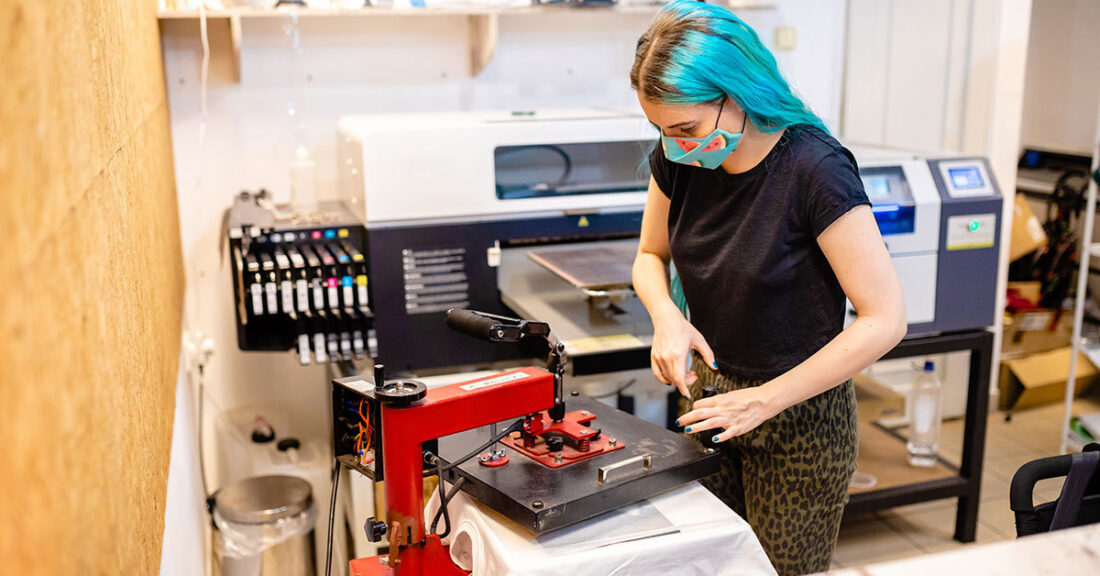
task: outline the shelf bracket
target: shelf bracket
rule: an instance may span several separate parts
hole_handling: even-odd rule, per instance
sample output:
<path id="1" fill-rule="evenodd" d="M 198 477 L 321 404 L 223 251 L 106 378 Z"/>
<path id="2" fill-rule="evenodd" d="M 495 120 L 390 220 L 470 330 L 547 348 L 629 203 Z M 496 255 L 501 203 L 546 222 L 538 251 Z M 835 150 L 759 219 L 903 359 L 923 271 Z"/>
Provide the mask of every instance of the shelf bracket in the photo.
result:
<path id="1" fill-rule="evenodd" d="M 231 73 L 232 81 L 236 83 L 241 83 L 241 45 L 242 41 L 241 22 L 241 17 L 237 14 L 233 14 L 228 19 L 231 47 Z"/>
<path id="2" fill-rule="evenodd" d="M 468 30 L 469 70 L 470 76 L 476 76 L 480 74 L 493 58 L 498 40 L 498 16 L 493 14 L 468 15 Z"/>

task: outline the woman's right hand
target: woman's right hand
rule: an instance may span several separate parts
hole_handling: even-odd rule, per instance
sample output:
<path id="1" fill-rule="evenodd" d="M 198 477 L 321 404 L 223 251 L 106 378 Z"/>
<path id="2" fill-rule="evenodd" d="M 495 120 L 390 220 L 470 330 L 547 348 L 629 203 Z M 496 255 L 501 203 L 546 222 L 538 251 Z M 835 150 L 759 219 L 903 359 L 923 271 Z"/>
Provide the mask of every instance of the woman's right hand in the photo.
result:
<path id="1" fill-rule="evenodd" d="M 690 398 L 689 387 L 699 378 L 691 368 L 691 350 L 697 350 L 705 362 L 713 368 L 717 368 L 713 352 L 701 334 L 690 324 L 670 300 L 670 307 L 665 309 L 661 314 L 654 316 L 654 335 L 651 350 L 651 367 L 656 378 L 663 383 L 674 385 L 684 397 Z"/>

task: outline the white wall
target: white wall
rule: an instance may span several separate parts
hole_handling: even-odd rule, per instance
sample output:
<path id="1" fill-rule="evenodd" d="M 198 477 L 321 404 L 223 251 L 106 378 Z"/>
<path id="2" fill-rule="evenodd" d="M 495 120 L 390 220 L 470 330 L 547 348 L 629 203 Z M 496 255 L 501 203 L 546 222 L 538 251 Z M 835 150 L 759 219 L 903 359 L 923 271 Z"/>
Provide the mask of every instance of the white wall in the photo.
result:
<path id="1" fill-rule="evenodd" d="M 1098 111 L 1097 102 L 1100 96 L 1100 2 L 1093 0 L 1042 0 L 1033 3 L 1030 34 L 1032 39 L 1027 55 L 1027 86 L 1025 91 L 1022 142 L 1026 146 L 1091 155 L 1095 144 Z"/>
<path id="2" fill-rule="evenodd" d="M 288 409 L 294 435 L 327 441 L 329 429 L 326 369 L 300 366 L 290 353 L 244 353 L 237 351 L 230 278 L 225 257 L 219 251 L 221 216 L 239 190 L 269 188 L 277 198 L 287 198 L 289 158 L 299 140 L 312 147 L 318 164 L 318 195 L 336 195 L 336 119 L 347 114 L 456 110 L 637 106 L 627 78 L 636 40 L 652 16 L 609 14 L 585 10 L 565 14 L 501 16 L 495 57 L 478 77 L 467 76 L 467 19 L 460 17 L 301 18 L 297 29 L 300 52 L 290 48 L 294 34 L 287 19 L 243 19 L 239 84 L 231 81 L 228 26 L 212 20 L 208 29 L 211 48 L 208 117 L 204 125 L 200 109 L 201 44 L 196 21 L 164 21 L 161 25 L 167 87 L 170 102 L 182 241 L 188 269 L 187 326 L 213 338 L 217 348 L 205 371 L 207 393 L 206 452 L 212 490 L 226 480 L 216 465 L 218 449 L 213 422 L 219 410 L 262 403 Z M 794 86 L 831 127 L 839 126 L 845 0 L 779 0 L 776 8 L 741 11 L 740 15 L 772 46 L 775 26 L 794 26 L 798 36 L 796 49 L 775 54 Z M 193 410 L 177 413 L 177 439 L 182 454 L 194 454 Z M 173 454 L 172 467 L 177 477 L 193 477 L 190 459 Z M 183 500 L 201 506 L 189 484 L 179 484 Z"/>
<path id="3" fill-rule="evenodd" d="M 177 390 L 166 504 L 160 571 L 161 576 L 192 576 L 203 574 L 205 569 L 204 544 L 207 534 L 208 519 L 202 508 L 205 497 L 197 459 L 195 417 L 194 408 L 195 402 L 187 373 L 186 358 L 181 354 L 180 366 L 177 382 Z"/>
<path id="4" fill-rule="evenodd" d="M 847 6 L 846 0 L 781 0 L 774 11 L 761 12 L 758 18 L 749 20 L 757 29 L 765 43 L 774 50 L 774 28 L 792 26 L 796 32 L 797 42 L 794 51 L 775 50 L 774 53 L 782 71 L 794 88 L 834 132 L 839 131 L 842 102 Z"/>

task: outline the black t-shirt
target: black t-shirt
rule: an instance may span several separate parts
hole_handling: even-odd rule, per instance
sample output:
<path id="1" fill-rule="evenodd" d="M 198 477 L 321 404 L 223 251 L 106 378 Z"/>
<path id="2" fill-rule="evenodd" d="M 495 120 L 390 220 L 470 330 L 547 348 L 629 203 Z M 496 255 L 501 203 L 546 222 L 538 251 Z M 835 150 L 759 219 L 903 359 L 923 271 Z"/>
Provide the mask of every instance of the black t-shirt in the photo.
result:
<path id="1" fill-rule="evenodd" d="M 856 206 L 868 203 L 853 155 L 826 132 L 808 125 L 790 126 L 766 158 L 746 173 L 735 174 L 674 163 L 665 158 L 659 146 L 649 156 L 654 181 L 671 201 L 668 220 L 671 256 L 681 281 L 692 322 L 713 349 L 721 372 L 747 379 L 771 379 L 796 366 L 825 345 L 843 329 L 845 296 L 816 239 L 830 224 Z"/>

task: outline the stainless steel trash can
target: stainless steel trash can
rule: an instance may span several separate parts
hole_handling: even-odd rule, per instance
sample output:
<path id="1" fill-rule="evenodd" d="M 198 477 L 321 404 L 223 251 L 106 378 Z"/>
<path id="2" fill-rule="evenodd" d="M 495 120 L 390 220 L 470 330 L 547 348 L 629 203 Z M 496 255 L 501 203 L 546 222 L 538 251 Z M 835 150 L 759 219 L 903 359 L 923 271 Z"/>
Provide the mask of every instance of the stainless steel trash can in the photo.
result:
<path id="1" fill-rule="evenodd" d="M 239 481 L 220 489 L 215 495 L 213 514 L 217 530 L 216 540 L 222 575 L 227 576 L 315 576 L 314 563 L 313 531 L 316 515 L 310 483 L 300 478 L 289 476 L 260 476 Z"/>

